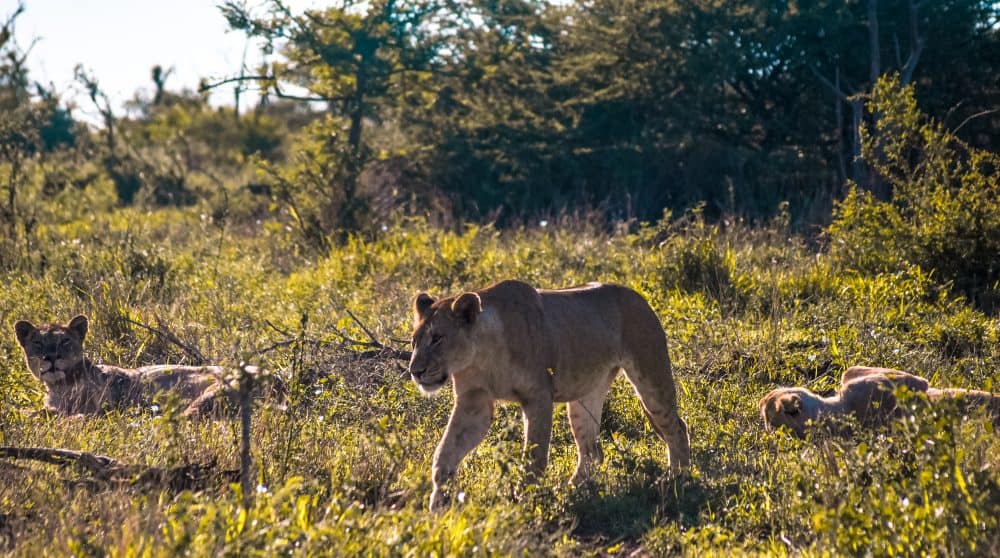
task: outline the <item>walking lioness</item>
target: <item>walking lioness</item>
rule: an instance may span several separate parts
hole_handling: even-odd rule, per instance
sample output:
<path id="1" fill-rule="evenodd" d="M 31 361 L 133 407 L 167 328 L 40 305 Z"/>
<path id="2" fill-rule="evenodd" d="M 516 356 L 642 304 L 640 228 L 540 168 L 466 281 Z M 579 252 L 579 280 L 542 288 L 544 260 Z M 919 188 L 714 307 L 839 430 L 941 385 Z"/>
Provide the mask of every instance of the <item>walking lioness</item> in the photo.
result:
<path id="1" fill-rule="evenodd" d="M 570 424 L 578 449 L 578 463 L 572 481 L 575 485 L 588 478 L 603 457 L 598 438 L 602 407 L 613 378 L 622 370 L 633 385 L 654 428 L 668 445 L 671 469 L 676 472 L 690 463 L 687 426 L 678 414 L 675 390 L 664 332 L 658 319 L 646 301 L 637 292 L 621 286 L 593 283 L 582 287 L 559 290 L 538 290 L 523 282 L 508 280 L 480 290 L 436 301 L 424 293 L 414 299 L 414 330 L 409 370 L 413 381 L 426 393 L 437 391 L 451 378 L 456 399 L 447 428 L 433 456 L 431 509 L 445 503 L 443 485 L 454 475 L 461 459 L 483 439 L 490 425 L 496 400 L 520 403 L 525 425 L 525 448 L 530 454 L 529 474 L 537 477 L 547 465 L 554 402 L 567 402 Z"/>
<path id="2" fill-rule="evenodd" d="M 66 325 L 48 324 L 37 327 L 26 321 L 19 321 L 14 325 L 18 342 L 24 351 L 28 368 L 46 387 L 44 406 L 46 411 L 61 415 L 90 415 L 131 406 L 150 406 L 158 393 L 170 391 L 177 395 L 186 406 L 183 416 L 196 417 L 215 410 L 218 396 L 226 387 L 222 380 L 223 368 L 216 366 L 190 366 L 158 365 L 129 369 L 106 365 L 95 365 L 84 355 L 83 342 L 88 330 L 88 319 L 82 315 L 74 318 Z"/>

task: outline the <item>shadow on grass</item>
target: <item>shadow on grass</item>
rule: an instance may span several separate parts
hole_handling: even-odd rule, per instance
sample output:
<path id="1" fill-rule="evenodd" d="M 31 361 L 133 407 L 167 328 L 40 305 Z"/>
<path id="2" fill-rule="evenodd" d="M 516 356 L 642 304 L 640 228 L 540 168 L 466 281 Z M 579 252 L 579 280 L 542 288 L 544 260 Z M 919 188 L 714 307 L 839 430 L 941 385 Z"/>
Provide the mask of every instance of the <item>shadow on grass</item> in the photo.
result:
<path id="1" fill-rule="evenodd" d="M 627 540 L 639 538 L 656 523 L 665 520 L 677 521 L 684 525 L 694 525 L 703 507 L 715 499 L 708 484 L 687 474 L 683 474 L 676 478 L 662 477 L 647 484 L 634 483 L 618 488 L 610 488 L 591 483 L 580 487 L 571 498 L 570 509 L 576 518 L 575 536 L 586 539 Z"/>

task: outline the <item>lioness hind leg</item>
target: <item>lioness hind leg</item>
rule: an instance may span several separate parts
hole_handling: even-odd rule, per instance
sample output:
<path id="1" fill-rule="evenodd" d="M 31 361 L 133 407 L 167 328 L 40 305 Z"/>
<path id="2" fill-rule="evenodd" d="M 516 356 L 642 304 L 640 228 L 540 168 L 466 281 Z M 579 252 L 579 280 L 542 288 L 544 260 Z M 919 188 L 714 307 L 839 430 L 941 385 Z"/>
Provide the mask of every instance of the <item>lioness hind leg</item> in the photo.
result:
<path id="1" fill-rule="evenodd" d="M 568 403 L 567 410 L 571 429 L 577 446 L 578 456 L 578 463 L 575 471 L 570 484 L 579 485 L 589 479 L 603 460 L 603 453 L 599 440 L 600 426 L 603 404 L 606 399 L 611 380 L 616 374 L 612 374 L 607 381 L 603 382 L 600 386 L 582 398 Z"/>
<path id="2" fill-rule="evenodd" d="M 217 414 L 219 402 L 218 397 L 221 390 L 219 385 L 213 385 L 205 389 L 202 394 L 189 404 L 182 414 L 185 418 L 195 419 L 208 417 Z"/>
<path id="3" fill-rule="evenodd" d="M 626 369 L 626 375 L 636 391 L 646 415 L 659 435 L 668 444 L 671 471 L 675 473 L 690 465 L 690 451 L 687 425 L 678 414 L 674 382 L 667 363 L 665 367 L 651 368 L 665 371 L 654 375 L 649 373 L 650 368 L 636 367 L 632 370 Z"/>

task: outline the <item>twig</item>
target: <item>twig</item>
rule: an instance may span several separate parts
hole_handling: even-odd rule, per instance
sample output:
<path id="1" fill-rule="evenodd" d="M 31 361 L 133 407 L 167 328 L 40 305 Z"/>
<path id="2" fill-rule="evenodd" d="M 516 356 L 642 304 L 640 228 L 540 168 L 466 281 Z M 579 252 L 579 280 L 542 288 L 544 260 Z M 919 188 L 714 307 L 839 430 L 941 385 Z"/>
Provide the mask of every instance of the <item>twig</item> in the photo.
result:
<path id="1" fill-rule="evenodd" d="M 339 340 L 340 347 L 353 353 L 360 358 L 371 358 L 386 357 L 408 361 L 411 357 L 411 353 L 388 346 L 378 340 L 372 331 L 349 309 L 344 310 L 358 327 L 364 332 L 369 340 L 365 341 L 352 338 L 335 326 L 330 325 L 330 329 Z M 263 320 L 266 325 L 287 338 L 255 350 L 253 354 L 258 355 L 298 344 L 309 345 L 318 348 L 339 344 L 332 341 L 300 337 L 280 328 L 267 320 Z M 353 346 L 368 349 L 364 351 L 354 351 L 349 348 Z M 405 343 L 405 341 L 390 338 L 391 341 L 398 343 Z"/>
<path id="2" fill-rule="evenodd" d="M 991 109 L 974 114 L 968 117 L 954 129 L 951 132 L 952 135 L 957 135 L 957 132 L 968 123 L 973 120 L 979 117 L 988 115 L 993 113 L 1000 112 L 1000 109 Z"/>
<path id="3" fill-rule="evenodd" d="M 269 320 L 265 319 L 264 323 L 272 329 L 281 334 L 287 337 L 292 337 L 290 336 L 294 335 L 289 332 L 278 327 Z"/>
<path id="4" fill-rule="evenodd" d="M 127 316 L 122 316 L 127 322 L 145 329 L 157 335 L 180 348 L 191 357 L 195 360 L 195 365 L 203 365 L 207 360 L 200 351 L 195 347 L 182 342 L 177 336 L 163 326 L 163 322 L 157 317 L 158 327 L 153 327 L 149 325 L 133 320 Z"/>
<path id="5" fill-rule="evenodd" d="M 312 339 L 301 339 L 297 337 L 275 342 L 265 347 L 253 351 L 254 356 L 270 352 L 277 349 L 300 343 L 318 348 L 335 344 L 335 342 Z"/>
<path id="6" fill-rule="evenodd" d="M 382 347 L 382 345 L 372 333 L 355 315 L 349 308 L 345 308 L 345 311 L 370 339 L 373 345 L 380 347 Z"/>

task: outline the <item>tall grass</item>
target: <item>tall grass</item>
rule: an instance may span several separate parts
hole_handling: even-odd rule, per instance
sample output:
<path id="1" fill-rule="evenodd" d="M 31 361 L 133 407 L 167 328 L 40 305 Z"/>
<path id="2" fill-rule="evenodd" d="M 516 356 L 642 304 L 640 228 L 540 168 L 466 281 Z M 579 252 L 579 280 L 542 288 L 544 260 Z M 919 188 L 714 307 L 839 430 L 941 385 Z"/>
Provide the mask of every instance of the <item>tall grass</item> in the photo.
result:
<path id="1" fill-rule="evenodd" d="M 574 219 L 504 232 L 472 224 L 451 232 L 411 219 L 388 223 L 379 238 L 351 237 L 321 258 L 297 250 L 296 234 L 275 217 L 220 224 L 207 206 L 147 211 L 128 209 L 56 213 L 40 229 L 35 262 L 1 273 L 0 311 L 7 327 L 15 320 L 60 321 L 80 312 L 93 316 L 88 352 L 95 361 L 128 365 L 187 361 L 189 354 L 135 322 L 166 328 L 214 362 L 234 367 L 246 360 L 303 381 L 287 408 L 258 408 L 252 423 L 251 448 L 256 468 L 253 504 L 243 509 L 236 485 L 180 494 L 135 489 L 91 490 L 69 483 L 79 473 L 41 465 L 0 469 L 0 542 L 16 555 L 251 555 L 302 554 L 408 556 L 441 555 L 629 554 L 641 546 L 651 553 L 792 553 L 997 555 L 1000 551 L 1000 445 L 989 421 L 948 408 L 919 412 L 921 420 L 854 441 L 800 441 L 762 431 L 757 414 L 758 397 L 780 383 L 831 390 L 847 365 L 866 364 L 906 368 L 939 384 L 995 390 L 1000 377 L 1000 321 L 977 310 L 934 275 L 912 266 L 869 274 L 825 254 L 776 223 L 757 228 L 705 224 L 697 213 L 613 234 Z M 439 516 L 426 512 L 431 454 L 447 420 L 452 396 L 422 397 L 393 360 L 359 357 L 342 349 L 343 338 L 366 341 L 360 322 L 382 343 L 407 348 L 410 298 L 420 290 L 445 295 L 513 276 L 549 288 L 597 280 L 627 284 L 649 298 L 669 337 L 681 408 L 691 430 L 693 470 L 677 479 L 667 478 L 666 446 L 654 435 L 627 383 L 616 381 L 604 413 L 602 436 L 606 459 L 593 484 L 576 491 L 565 486 L 576 460 L 564 409 L 558 409 L 550 467 L 537 487 L 519 490 L 521 422 L 516 408 L 502 405 L 488 439 L 462 463 L 455 506 Z M 41 389 L 25 368 L 12 333 L 0 336 L 0 442 L 7 445 L 64 447 L 104 453 L 128 463 L 165 465 L 214 460 L 227 469 L 238 465 L 239 430 L 235 421 L 191 423 L 143 409 L 89 419 L 35 417 L 16 410 L 40 406 Z"/>

